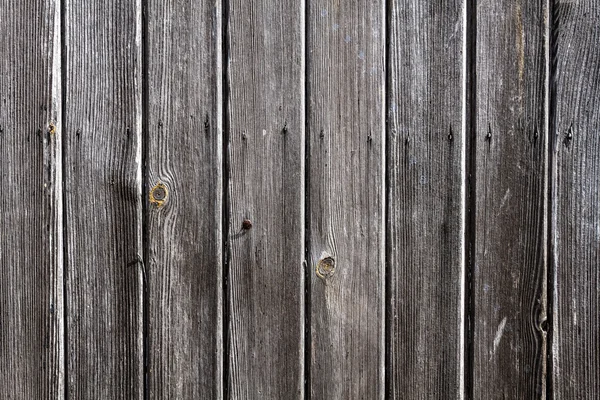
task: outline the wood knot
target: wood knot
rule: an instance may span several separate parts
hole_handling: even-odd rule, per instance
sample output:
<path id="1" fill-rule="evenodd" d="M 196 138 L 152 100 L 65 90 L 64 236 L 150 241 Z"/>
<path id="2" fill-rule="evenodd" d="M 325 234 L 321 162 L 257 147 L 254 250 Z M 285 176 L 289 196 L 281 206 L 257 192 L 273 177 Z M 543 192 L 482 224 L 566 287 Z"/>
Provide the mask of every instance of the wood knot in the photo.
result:
<path id="1" fill-rule="evenodd" d="M 166 186 L 161 183 L 157 183 L 151 190 L 149 194 L 149 199 L 150 203 L 155 205 L 158 208 L 162 207 L 166 201 L 168 196 L 168 191 Z"/>
<path id="2" fill-rule="evenodd" d="M 335 270 L 335 260 L 331 257 L 326 257 L 317 262 L 316 273 L 318 277 L 324 280 L 334 275 Z"/>

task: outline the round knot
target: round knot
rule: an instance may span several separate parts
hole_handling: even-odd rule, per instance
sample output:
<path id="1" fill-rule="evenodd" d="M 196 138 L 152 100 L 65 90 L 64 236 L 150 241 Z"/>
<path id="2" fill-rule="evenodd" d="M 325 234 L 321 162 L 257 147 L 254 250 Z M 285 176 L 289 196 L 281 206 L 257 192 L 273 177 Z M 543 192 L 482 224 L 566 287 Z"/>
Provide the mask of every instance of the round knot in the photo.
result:
<path id="1" fill-rule="evenodd" d="M 168 195 L 168 191 L 165 185 L 161 183 L 157 183 L 151 190 L 149 194 L 149 201 L 158 207 L 162 207 L 166 200 Z"/>
<path id="2" fill-rule="evenodd" d="M 334 274 L 335 270 L 335 260 L 331 257 L 325 257 L 318 262 L 316 270 L 316 273 L 320 278 L 325 279 L 330 277 Z"/>

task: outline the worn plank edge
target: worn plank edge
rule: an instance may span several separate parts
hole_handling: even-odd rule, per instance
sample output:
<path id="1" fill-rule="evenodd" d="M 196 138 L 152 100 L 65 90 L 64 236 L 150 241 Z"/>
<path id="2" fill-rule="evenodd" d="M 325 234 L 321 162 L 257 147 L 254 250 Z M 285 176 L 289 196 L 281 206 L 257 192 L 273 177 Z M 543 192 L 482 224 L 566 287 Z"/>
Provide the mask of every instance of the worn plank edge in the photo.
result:
<path id="1" fill-rule="evenodd" d="M 62 140 L 63 136 L 65 99 L 64 80 L 62 79 L 63 67 L 66 63 L 65 57 L 64 28 L 64 0 L 53 0 L 54 10 L 52 73 L 52 109 L 54 113 L 55 135 L 53 154 L 54 162 L 53 203 L 54 202 L 56 242 L 51 248 L 56 254 L 56 277 L 50 279 L 57 283 L 55 301 L 57 345 L 58 347 L 55 351 L 57 355 L 58 370 L 56 394 L 59 399 L 65 399 L 67 366 L 66 359 L 66 332 L 65 323 L 66 311 L 65 280 L 66 244 L 65 237 L 66 233 L 65 227 L 65 207 L 63 194 L 64 186 L 64 179 L 63 149 Z M 52 235 L 50 239 L 52 245 Z"/>
<path id="2" fill-rule="evenodd" d="M 380 247 L 379 252 L 382 265 L 380 266 L 381 270 L 379 286 L 382 292 L 382 300 L 380 303 L 380 311 L 381 319 L 379 333 L 379 345 L 382 350 L 379 359 L 379 370 L 381 371 L 379 375 L 380 398 L 385 400 L 387 392 L 387 371 L 388 361 L 386 348 L 388 333 L 387 314 L 389 291 L 387 286 L 390 281 L 388 271 L 388 256 L 387 251 L 388 237 L 387 233 L 388 227 L 388 190 L 389 186 L 388 171 L 388 142 L 387 138 L 389 123 L 387 116 L 388 105 L 389 71 L 389 63 L 391 59 L 389 56 L 390 41 L 392 0 L 384 0 L 381 9 L 381 20 L 385 26 L 383 30 L 383 37 L 384 46 L 383 53 L 384 59 L 382 64 L 383 68 L 382 75 L 382 86 L 380 103 L 382 106 L 380 111 L 381 129 L 381 158 L 380 173 L 382 178 L 380 191 L 381 205 L 381 221 L 383 226 L 379 229 L 380 235 L 379 243 Z"/>
<path id="3" fill-rule="evenodd" d="M 300 257 L 304 257 L 299 261 L 299 265 L 305 267 L 300 276 L 300 284 L 304 294 L 300 302 L 299 318 L 302 322 L 300 326 L 301 350 L 300 366 L 301 378 L 303 382 L 301 398 L 310 398 L 311 388 L 310 372 L 311 340 L 310 331 L 311 315 L 311 293 L 310 276 L 311 270 L 309 261 L 309 211 L 308 207 L 309 183 L 309 174 L 307 170 L 309 155 L 310 138 L 308 134 L 308 114 L 309 100 L 308 59 L 310 52 L 306 45 L 309 31 L 307 15 L 310 0 L 304 0 L 301 5 L 300 15 L 301 24 L 304 29 L 300 44 L 301 64 L 300 85 L 303 89 L 301 92 L 303 96 L 301 100 L 302 107 L 300 117 L 304 124 L 301 132 L 300 161 L 301 178 L 300 197 L 300 218 L 302 225 L 300 232 L 300 242 L 304 247 Z"/>
<path id="4" fill-rule="evenodd" d="M 311 224 L 310 217 L 311 213 L 310 204 L 310 174 L 307 169 L 311 162 L 310 145 L 309 123 L 310 105 L 309 65 L 310 51 L 307 45 L 310 29 L 307 16 L 309 14 L 310 0 L 304 0 L 302 6 L 302 16 L 304 29 L 304 33 L 302 37 L 302 51 L 303 55 L 302 66 L 302 84 L 304 88 L 303 110 L 304 132 L 301 167 L 303 175 L 302 202 L 303 202 L 302 213 L 303 233 L 302 242 L 304 245 L 304 259 L 302 263 L 304 270 L 303 279 L 304 293 L 303 304 L 301 312 L 303 313 L 304 329 L 303 334 L 304 356 L 302 368 L 304 375 L 304 381 L 303 394 L 305 399 L 311 399 L 311 373 L 312 343 L 311 336 L 312 316 L 312 277 L 311 256 L 310 252 L 311 246 Z"/>
<path id="5" fill-rule="evenodd" d="M 147 332 L 145 328 L 145 324 L 147 292 L 144 258 L 145 253 L 144 230 L 145 223 L 144 216 L 144 204 L 146 199 L 142 197 L 144 192 L 144 169 L 143 148 L 145 145 L 143 129 L 144 108 L 144 69 L 145 67 L 143 39 L 142 0 L 136 0 L 136 26 L 135 37 L 136 55 L 138 56 L 136 68 L 140 73 L 141 83 L 135 83 L 135 102 L 139 107 L 139 112 L 136 113 L 135 120 L 135 125 L 136 139 L 139 144 L 136 148 L 136 152 L 135 156 L 137 189 L 136 194 L 137 198 L 141 200 L 141 205 L 136 207 L 137 213 L 136 219 L 137 223 L 137 243 L 136 247 L 141 250 L 142 254 L 137 253 L 139 262 L 135 266 L 138 270 L 138 282 L 137 301 L 141 308 L 141 312 L 137 313 L 138 325 L 142 330 L 137 335 L 137 348 L 141 350 L 142 373 L 141 380 L 142 387 L 140 389 L 143 398 L 147 398 L 146 387 L 146 342 Z"/>
<path id="6" fill-rule="evenodd" d="M 554 332 L 557 325 L 554 315 L 554 310 L 558 309 L 557 299 L 554 292 L 558 285 L 556 270 L 556 260 L 555 256 L 556 246 L 556 230 L 557 202 L 553 201 L 556 197 L 554 183 L 558 173 L 558 167 L 554 156 L 558 140 L 555 121 L 556 113 L 556 61 L 558 29 L 556 29 L 557 7 L 554 0 L 547 0 L 546 9 L 546 85 L 545 126 L 547 134 L 547 168 L 547 213 L 547 241 L 546 245 L 547 267 L 545 283 L 546 288 L 546 319 L 548 328 L 546 342 L 546 398 L 553 399 L 553 367 L 558 364 L 558 341 L 554 340 Z M 547 290 L 548 286 L 553 290 Z"/>
<path id="7" fill-rule="evenodd" d="M 217 178 L 217 185 L 216 192 L 221 193 L 221 197 L 214 200 L 219 204 L 216 208 L 221 214 L 219 220 L 221 225 L 215 229 L 220 230 L 222 243 L 216 247 L 216 259 L 220 261 L 221 272 L 217 274 L 217 288 L 221 289 L 221 294 L 217 300 L 217 323 L 215 328 L 217 333 L 216 353 L 216 375 L 221 377 L 215 392 L 217 400 L 226 398 L 225 373 L 225 331 L 227 325 L 224 318 L 226 313 L 225 300 L 226 290 L 225 281 L 226 237 L 227 232 L 225 223 L 226 213 L 226 192 L 225 179 L 227 163 L 226 162 L 224 141 L 225 129 L 224 131 L 225 121 L 224 113 L 225 107 L 225 98 L 224 93 L 227 81 L 223 79 L 225 72 L 224 61 L 224 48 L 223 33 L 225 24 L 224 5 L 228 0 L 216 0 L 214 4 L 215 20 L 215 46 L 216 68 L 215 75 L 218 79 L 216 81 L 216 117 L 217 147 L 216 163 L 220 174 Z"/>
<path id="8" fill-rule="evenodd" d="M 148 52 L 149 47 L 148 38 L 148 0 L 142 0 L 141 9 L 142 13 L 141 20 L 141 36 L 139 46 L 141 43 L 141 74 L 142 102 L 141 115 L 137 115 L 141 118 L 141 126 L 139 130 L 142 135 L 141 148 L 142 149 L 141 158 L 142 208 L 142 263 L 141 267 L 143 276 L 142 295 L 142 317 L 143 345 L 142 349 L 143 377 L 143 399 L 149 399 L 149 299 L 147 277 L 145 267 L 149 259 L 149 229 L 148 218 L 149 206 L 147 201 L 149 191 L 148 166 L 147 168 L 149 149 L 149 91 Z"/>
<path id="9" fill-rule="evenodd" d="M 383 329 L 384 337 L 383 348 L 387 350 L 391 348 L 392 338 L 392 334 L 388 320 L 388 316 L 391 312 L 392 292 L 391 266 L 389 261 L 392 244 L 390 238 L 391 235 L 387 235 L 391 225 L 391 222 L 388 217 L 390 206 L 391 187 L 389 154 L 391 154 L 390 142 L 387 137 L 390 131 L 390 122 L 388 116 L 388 111 L 390 108 L 390 103 L 388 93 L 392 87 L 391 62 L 391 41 L 393 0 L 384 0 L 385 13 L 383 21 L 385 22 L 384 33 L 384 58 L 384 99 L 382 104 L 384 105 L 384 111 L 383 160 L 383 199 L 382 203 L 384 208 L 382 215 L 384 223 L 384 236 L 382 242 L 384 246 L 384 251 L 382 259 L 384 264 L 384 283 L 382 287 L 384 299 L 383 322 Z M 392 364 L 392 354 L 388 351 L 384 351 L 383 378 L 384 398 L 388 398 L 392 392 L 391 387 L 390 365 Z"/>
<path id="10" fill-rule="evenodd" d="M 463 137 L 462 146 L 460 152 L 460 165 L 463 178 L 460 195 L 460 200 L 463 206 L 459 228 L 462 233 L 460 240 L 460 263 L 462 271 L 460 275 L 460 287 L 459 336 L 459 344 L 458 349 L 460 354 L 458 371 L 459 375 L 459 399 L 463 400 L 466 396 L 466 389 L 465 368 L 472 367 L 472 363 L 467 364 L 467 348 L 466 341 L 468 317 L 466 313 L 468 304 L 467 299 L 467 274 L 469 269 L 467 264 L 470 260 L 467 254 L 470 244 L 467 240 L 471 238 L 467 225 L 470 221 L 469 210 L 469 205 L 467 194 L 467 186 L 469 182 L 469 174 L 473 165 L 467 164 L 467 149 L 470 144 L 469 133 L 469 125 L 467 121 L 469 117 L 469 95 L 474 92 L 469 76 L 470 69 L 469 62 L 473 60 L 468 50 L 470 31 L 474 21 L 470 20 L 471 16 L 472 5 L 469 0 L 462 0 L 462 22 L 463 26 L 462 49 L 462 85 L 461 89 L 462 117 L 461 133 Z"/>
<path id="11" fill-rule="evenodd" d="M 225 25 L 224 20 L 224 3 L 229 0 L 217 0 L 215 3 L 215 36 L 217 41 L 215 54 L 216 58 L 216 70 L 215 75 L 220 79 L 217 79 L 216 98 L 217 149 L 219 149 L 216 159 L 220 175 L 217 179 L 217 187 L 216 192 L 222 194 L 220 199 L 215 201 L 220 201 L 220 207 L 216 207 L 221 213 L 219 230 L 220 228 L 222 239 L 226 233 L 224 221 L 226 208 L 225 207 L 226 192 L 224 184 L 226 161 L 224 154 L 224 105 L 225 98 L 224 93 L 226 81 L 222 79 L 225 70 L 223 52 L 224 46 L 222 33 Z M 221 289 L 221 294 L 217 300 L 217 322 L 216 331 L 218 332 L 216 349 L 217 353 L 217 373 L 221 378 L 216 394 L 217 399 L 224 399 L 226 391 L 224 368 L 225 331 L 226 321 L 224 318 L 225 309 L 224 305 L 226 288 L 224 283 L 225 259 L 225 242 L 223 241 L 217 248 L 216 260 L 220 260 L 220 266 L 221 270 L 217 277 L 217 287 Z"/>
<path id="12" fill-rule="evenodd" d="M 464 96 L 463 114 L 464 156 L 464 182 L 463 186 L 464 196 L 463 228 L 464 232 L 464 245 L 463 252 L 464 270 L 462 286 L 463 292 L 463 343 L 462 388 L 463 398 L 473 399 L 474 375 L 473 369 L 474 361 L 474 318 L 475 304 L 473 292 L 473 253 L 476 240 L 476 215 L 475 211 L 476 203 L 476 184 L 475 180 L 476 162 L 476 122 L 477 116 L 476 75 L 477 9 L 476 0 L 465 0 L 463 12 L 464 24 L 463 50 L 464 64 L 463 90 Z"/>
<path id="13" fill-rule="evenodd" d="M 230 123 L 229 90 L 230 86 L 229 77 L 230 45 L 228 32 L 229 28 L 229 13 L 230 7 L 229 0 L 222 0 L 220 21 L 221 25 L 221 50 L 216 52 L 221 59 L 220 65 L 221 69 L 220 73 L 221 79 L 221 116 L 220 121 L 222 125 L 221 146 L 221 167 L 222 175 L 220 192 L 222 193 L 221 214 L 221 263 L 222 267 L 221 276 L 221 314 L 222 349 L 221 353 L 222 369 L 222 396 L 225 400 L 230 398 L 230 371 L 229 367 L 230 353 L 230 337 L 229 326 L 230 312 L 229 307 L 230 301 L 228 284 L 229 276 L 229 262 L 231 255 L 228 239 L 230 227 L 230 198 L 229 194 L 230 168 L 229 144 L 230 140 Z"/>
<path id="14" fill-rule="evenodd" d="M 542 299 L 545 303 L 542 307 L 542 314 L 539 319 L 541 331 L 545 333 L 545 357 L 542 368 L 542 398 L 554 399 L 551 380 L 552 376 L 552 328 L 553 299 L 552 291 L 547 288 L 552 287 L 551 282 L 553 275 L 553 266 L 554 260 L 552 246 L 552 235 L 554 224 L 552 220 L 553 210 L 553 178 L 557 175 L 554 168 L 553 145 L 553 127 L 551 122 L 552 104 L 552 83 L 554 72 L 552 67 L 553 53 L 553 21 L 552 14 L 554 7 L 554 0 L 544 0 L 544 11 L 545 29 L 544 36 L 545 76 L 544 89 L 545 93 L 544 104 L 544 129 L 546 133 L 544 138 L 545 154 L 545 175 L 543 193 L 545 193 L 546 214 L 544 215 L 545 241 L 542 252 L 545 263 L 545 270 L 542 279 Z"/>

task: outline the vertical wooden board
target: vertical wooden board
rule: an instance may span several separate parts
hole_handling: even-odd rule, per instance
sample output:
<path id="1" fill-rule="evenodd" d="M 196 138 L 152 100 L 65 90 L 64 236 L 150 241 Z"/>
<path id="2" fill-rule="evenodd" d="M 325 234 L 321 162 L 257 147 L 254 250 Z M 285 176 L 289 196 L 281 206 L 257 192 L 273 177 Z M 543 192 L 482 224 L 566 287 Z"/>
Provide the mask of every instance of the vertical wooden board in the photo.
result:
<path id="1" fill-rule="evenodd" d="M 591 399 L 600 395 L 600 322 L 598 309 L 600 305 L 600 199 L 599 195 L 600 157 L 600 3 L 590 0 L 580 1 L 556 1 L 553 8 L 553 64 L 556 68 L 553 84 L 553 204 L 552 212 L 553 284 L 552 377 L 554 397 L 558 399 Z"/>
<path id="2" fill-rule="evenodd" d="M 97 0 L 85 2 L 66 0 L 65 29 L 66 39 L 65 104 L 65 176 L 67 263 L 66 309 L 68 398 L 127 399 L 143 398 L 143 358 L 142 309 L 143 273 L 141 235 L 141 11 L 140 1 L 110 0 Z"/>
<path id="3" fill-rule="evenodd" d="M 456 399 L 463 397 L 464 307 L 464 267 L 465 151 L 464 112 L 465 100 L 464 87 L 465 5 L 463 0 L 451 0 L 433 4 L 419 1 L 392 2 L 388 81 L 388 168 L 389 172 L 387 258 L 389 277 L 389 300 L 387 320 L 389 328 L 388 366 L 389 394 L 390 398 L 430 398 L 439 396 Z"/>
<path id="4" fill-rule="evenodd" d="M 222 205 L 221 74 L 221 10 L 219 1 L 199 3 L 187 0 L 169 2 L 150 0 L 147 8 L 148 127 L 146 201 L 147 225 L 148 339 L 148 365 L 149 399 L 217 399 L 222 397 L 222 257 L 221 209 Z"/>
<path id="5" fill-rule="evenodd" d="M 0 238 L 0 391 L 3 398 L 62 398 L 64 394 L 63 290 L 62 207 L 61 121 L 60 38 L 60 1 L 24 1 L 4 1 L 0 6 L 0 133 L 0 149 L 2 156 L 0 209 L 2 213 L 3 231 Z"/>
<path id="6" fill-rule="evenodd" d="M 383 1 L 364 2 L 356 1 L 319 0 L 310 2 L 308 23 L 309 153 L 309 247 L 311 287 L 310 314 L 310 392 L 314 399 L 340 398 L 375 399 L 384 396 L 384 284 L 385 280 L 384 255 L 384 165 L 385 131 L 384 127 L 385 49 L 385 9 Z"/>
<path id="7" fill-rule="evenodd" d="M 473 358 L 473 398 L 497 397 L 534 399 L 545 397 L 546 320 L 547 176 L 548 139 L 547 130 L 547 52 L 546 37 L 548 10 L 546 1 L 503 0 L 498 2 L 482 2 L 477 5 L 476 18 L 475 124 L 471 144 L 475 149 L 473 198 L 475 203 L 474 250 L 472 262 Z"/>
<path id="8" fill-rule="evenodd" d="M 228 77 L 229 91 L 228 102 L 229 228 L 228 237 L 230 257 L 228 273 L 229 318 L 228 373 L 230 396 L 235 399 L 293 399 L 302 397 L 304 385 L 304 168 L 304 18 L 303 3 L 291 0 L 230 0 L 228 26 Z"/>

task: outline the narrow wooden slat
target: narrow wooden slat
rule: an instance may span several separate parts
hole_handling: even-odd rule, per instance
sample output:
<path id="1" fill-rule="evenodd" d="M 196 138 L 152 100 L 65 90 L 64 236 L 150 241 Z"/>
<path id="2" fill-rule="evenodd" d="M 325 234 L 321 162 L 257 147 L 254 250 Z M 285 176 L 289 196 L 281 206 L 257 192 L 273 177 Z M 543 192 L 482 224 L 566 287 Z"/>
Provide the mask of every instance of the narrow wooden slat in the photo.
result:
<path id="1" fill-rule="evenodd" d="M 222 168 L 221 27 L 221 2 L 169 1 L 149 0 L 147 12 L 148 126 L 146 200 L 147 228 L 148 332 L 148 365 L 149 399 L 218 399 L 222 397 L 222 288 L 221 247 Z"/>
<path id="2" fill-rule="evenodd" d="M 64 398 L 63 283 L 62 208 L 61 120 L 60 33 L 60 2 L 51 0 L 21 1 L 4 1 L 0 6 L 0 135 L 0 149 L 2 156 L 0 209 L 2 214 L 2 233 L 0 237 L 0 389 L 1 398 L 14 399 Z"/>
<path id="3" fill-rule="evenodd" d="M 304 385 L 304 273 L 303 269 L 304 249 L 304 20 L 303 2 L 291 0 L 230 0 L 228 11 L 228 80 L 230 93 L 228 100 L 229 213 L 228 237 L 230 256 L 228 275 L 229 316 L 228 373 L 230 396 L 234 399 L 293 399 L 302 397 Z"/>
<path id="4" fill-rule="evenodd" d="M 384 165 L 385 131 L 384 127 L 385 47 L 385 9 L 383 1 L 356 1 L 319 0 L 309 3 L 308 29 L 309 147 L 309 241 L 311 289 L 310 312 L 311 328 L 310 390 L 313 399 L 339 398 L 372 399 L 383 398 L 384 392 L 384 203 Z"/>
<path id="5" fill-rule="evenodd" d="M 66 312 L 68 397 L 72 399 L 141 399 L 143 394 L 142 274 L 141 216 L 141 1 L 113 0 L 97 0 L 82 2 L 66 0 L 65 27 L 66 39 L 65 103 L 65 182 L 67 249 L 67 308 Z"/>
<path id="6" fill-rule="evenodd" d="M 592 0 L 576 1 L 556 1 L 553 10 L 553 35 L 555 73 L 552 123 L 553 129 L 553 206 L 552 210 L 553 282 L 552 382 L 555 399 L 593 399 L 600 394 L 600 268 L 600 135 L 600 3 Z"/>
<path id="7" fill-rule="evenodd" d="M 503 0 L 495 2 L 478 2 L 476 10 L 476 45 L 475 98 L 476 116 L 472 144 L 475 148 L 475 170 L 471 172 L 474 178 L 475 223 L 474 250 L 472 262 L 473 290 L 473 398 L 487 398 L 491 396 L 526 399 L 545 398 L 546 319 L 547 177 L 548 138 L 546 125 L 547 83 L 547 57 L 546 34 L 548 19 L 547 3 L 516 0 Z"/>
<path id="8" fill-rule="evenodd" d="M 388 107 L 388 166 L 389 170 L 387 259 L 389 275 L 389 303 L 387 319 L 389 326 L 389 395 L 393 398 L 433 398 L 441 394 L 445 398 L 459 399 L 463 397 L 464 307 L 464 246 L 465 174 L 464 89 L 465 1 L 424 2 L 416 0 L 407 2 L 392 2 Z"/>

